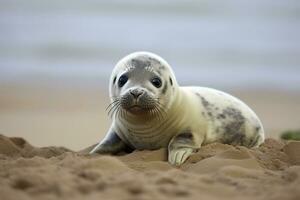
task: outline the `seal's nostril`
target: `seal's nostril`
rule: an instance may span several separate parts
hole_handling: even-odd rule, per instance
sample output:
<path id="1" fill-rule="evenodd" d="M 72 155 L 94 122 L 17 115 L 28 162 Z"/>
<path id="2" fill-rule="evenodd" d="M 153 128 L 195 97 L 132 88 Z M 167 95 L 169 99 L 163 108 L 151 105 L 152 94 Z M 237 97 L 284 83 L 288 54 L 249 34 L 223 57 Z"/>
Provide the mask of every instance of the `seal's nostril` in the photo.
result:
<path id="1" fill-rule="evenodd" d="M 131 95 L 135 98 L 137 98 L 141 95 L 142 95 L 143 92 L 141 91 L 136 90 L 132 90 L 131 92 L 130 90 Z"/>

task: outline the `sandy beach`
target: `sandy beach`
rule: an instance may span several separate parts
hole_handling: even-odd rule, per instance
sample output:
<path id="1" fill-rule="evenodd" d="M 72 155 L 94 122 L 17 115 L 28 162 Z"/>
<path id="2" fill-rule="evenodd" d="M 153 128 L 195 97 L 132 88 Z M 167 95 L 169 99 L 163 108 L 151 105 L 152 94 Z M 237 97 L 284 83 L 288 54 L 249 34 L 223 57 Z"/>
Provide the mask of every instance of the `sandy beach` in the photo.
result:
<path id="1" fill-rule="evenodd" d="M 300 39 L 300 3 L 294 0 L 277 1 L 263 0 L 242 1 L 194 0 L 187 1 L 173 0 L 84 1 L 78 0 L 51 1 L 23 0 L 1 0 L 0 17 L 0 200 L 52 200 L 57 199 L 84 200 L 115 200 L 195 199 L 214 200 L 220 199 L 241 200 L 300 200 L 300 142 L 280 140 L 280 135 L 285 131 L 300 130 Z M 87 155 L 89 149 L 103 138 L 111 123 L 106 110 L 109 103 L 108 85 L 111 72 L 119 59 L 135 51 L 150 51 L 163 57 L 172 67 L 181 86 L 191 85 L 215 88 L 234 95 L 250 106 L 262 121 L 267 139 L 259 148 L 250 149 L 215 143 L 204 146 L 187 160 L 179 169 L 168 164 L 166 149 L 151 151 L 137 151 L 119 156 L 97 155 L 93 156 Z"/>
<path id="2" fill-rule="evenodd" d="M 166 160 L 166 150 L 148 151 L 136 151 L 130 154 L 121 156 L 89 156 L 85 154 L 90 148 L 77 152 L 73 152 L 65 148 L 51 147 L 38 148 L 31 145 L 25 140 L 21 138 L 11 138 L 0 136 L 0 190 L 1 198 L 6 200 L 33 199 L 151 199 L 205 199 L 209 200 L 220 199 L 264 199 L 277 200 L 300 199 L 299 187 L 300 183 L 300 142 L 283 142 L 269 138 L 260 148 L 248 149 L 244 147 L 235 147 L 217 143 L 206 145 L 197 153 L 192 156 L 184 165 L 179 168 L 171 167 Z"/>

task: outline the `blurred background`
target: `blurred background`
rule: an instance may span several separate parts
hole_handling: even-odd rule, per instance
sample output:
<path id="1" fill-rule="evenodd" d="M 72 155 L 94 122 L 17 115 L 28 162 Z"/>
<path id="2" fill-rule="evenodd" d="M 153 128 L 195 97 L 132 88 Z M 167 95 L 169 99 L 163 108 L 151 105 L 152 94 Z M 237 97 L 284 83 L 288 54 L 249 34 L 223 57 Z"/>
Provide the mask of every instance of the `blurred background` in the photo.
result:
<path id="1" fill-rule="evenodd" d="M 108 93 L 108 81 L 112 70 L 117 61 L 131 52 L 142 50 L 154 52 L 166 59 L 173 68 L 181 85 L 195 85 L 211 87 L 229 92 L 246 102 L 260 117 L 266 130 L 267 137 L 277 137 L 281 131 L 300 128 L 300 8 L 300 2 L 296 0 L 224 0 L 153 0 L 149 1 L 135 0 L 43 0 L 0 0 L 0 134 L 23 137 L 33 144 L 39 146 L 65 146 L 76 151 L 95 143 L 102 138 L 110 124 L 105 109 L 109 102 Z"/>

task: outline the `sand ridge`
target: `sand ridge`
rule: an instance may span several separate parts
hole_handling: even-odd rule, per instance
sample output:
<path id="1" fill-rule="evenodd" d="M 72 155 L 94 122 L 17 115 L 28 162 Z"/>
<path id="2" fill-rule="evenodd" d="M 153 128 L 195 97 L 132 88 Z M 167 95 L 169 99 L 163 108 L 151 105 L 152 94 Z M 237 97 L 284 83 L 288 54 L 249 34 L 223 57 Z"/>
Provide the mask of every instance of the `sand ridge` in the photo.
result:
<path id="1" fill-rule="evenodd" d="M 74 152 L 62 147 L 52 147 L 38 148 L 31 145 L 22 138 L 11 138 L 1 135 L 0 140 L 0 193 L 1 199 L 9 200 L 30 199 L 164 199 L 174 198 L 179 199 L 206 199 L 210 200 L 219 199 L 299 199 L 300 195 L 299 187 L 300 183 L 300 142 L 285 142 L 269 139 L 259 148 L 251 149 L 216 143 L 203 146 L 200 151 L 195 154 L 180 168 L 176 168 L 166 163 L 167 155 L 166 148 L 154 151 L 136 151 L 130 154 L 119 156 L 98 155 L 94 156 L 86 155 L 88 148 L 80 152 Z"/>

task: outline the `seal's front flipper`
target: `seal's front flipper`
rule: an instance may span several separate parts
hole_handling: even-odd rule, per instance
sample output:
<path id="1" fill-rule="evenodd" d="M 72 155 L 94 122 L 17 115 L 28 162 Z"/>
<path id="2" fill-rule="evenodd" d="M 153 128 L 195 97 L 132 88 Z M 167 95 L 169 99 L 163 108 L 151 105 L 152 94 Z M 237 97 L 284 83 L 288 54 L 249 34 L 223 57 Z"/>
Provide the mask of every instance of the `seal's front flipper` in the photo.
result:
<path id="1" fill-rule="evenodd" d="M 105 137 L 90 153 L 91 154 L 95 153 L 104 154 L 116 154 L 122 151 L 126 151 L 129 147 L 124 143 L 114 131 L 109 131 Z"/>
<path id="2" fill-rule="evenodd" d="M 201 143 L 197 137 L 196 139 L 192 133 L 182 133 L 173 137 L 169 144 L 168 149 L 168 160 L 170 164 L 177 166 L 179 166 L 184 163 L 193 152 L 200 148 L 201 144 Z"/>
<path id="3" fill-rule="evenodd" d="M 171 151 L 169 151 L 169 154 L 168 159 L 169 163 L 175 166 L 179 166 L 184 163 L 187 159 L 193 152 L 194 150 L 191 148 L 182 148 L 178 149 L 174 149 Z"/>

